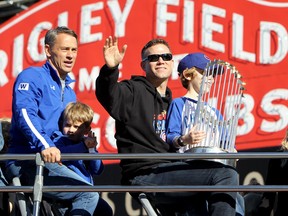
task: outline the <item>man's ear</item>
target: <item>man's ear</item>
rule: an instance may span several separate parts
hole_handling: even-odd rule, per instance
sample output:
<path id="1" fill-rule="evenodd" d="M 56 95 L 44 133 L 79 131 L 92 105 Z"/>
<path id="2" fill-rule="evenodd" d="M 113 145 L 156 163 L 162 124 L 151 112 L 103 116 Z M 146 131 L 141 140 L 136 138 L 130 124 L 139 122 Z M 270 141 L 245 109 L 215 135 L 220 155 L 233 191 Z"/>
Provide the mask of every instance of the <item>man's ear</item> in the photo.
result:
<path id="1" fill-rule="evenodd" d="M 51 57 L 51 52 L 50 48 L 52 48 L 47 44 L 45 44 L 45 53 L 47 57 Z"/>
<path id="2" fill-rule="evenodd" d="M 182 74 L 185 79 L 190 81 L 193 77 L 193 74 L 189 73 L 189 70 L 187 69 L 183 71 Z"/>
<path id="3" fill-rule="evenodd" d="M 145 62 L 143 61 L 141 61 L 140 65 L 143 70 L 145 71 Z"/>

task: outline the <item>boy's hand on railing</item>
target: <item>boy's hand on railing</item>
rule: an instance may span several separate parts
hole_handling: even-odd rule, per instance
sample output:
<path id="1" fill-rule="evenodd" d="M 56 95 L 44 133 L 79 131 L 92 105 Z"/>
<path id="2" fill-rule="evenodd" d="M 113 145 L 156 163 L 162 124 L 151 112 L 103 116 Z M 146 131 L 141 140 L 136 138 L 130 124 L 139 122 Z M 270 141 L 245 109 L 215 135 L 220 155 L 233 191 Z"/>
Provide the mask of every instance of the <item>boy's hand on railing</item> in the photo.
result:
<path id="1" fill-rule="evenodd" d="M 43 157 L 44 162 L 49 163 L 59 163 L 57 164 L 62 165 L 61 158 L 61 153 L 59 149 L 55 147 L 51 147 L 49 148 L 48 148 L 42 151 L 41 153 L 42 159 Z"/>

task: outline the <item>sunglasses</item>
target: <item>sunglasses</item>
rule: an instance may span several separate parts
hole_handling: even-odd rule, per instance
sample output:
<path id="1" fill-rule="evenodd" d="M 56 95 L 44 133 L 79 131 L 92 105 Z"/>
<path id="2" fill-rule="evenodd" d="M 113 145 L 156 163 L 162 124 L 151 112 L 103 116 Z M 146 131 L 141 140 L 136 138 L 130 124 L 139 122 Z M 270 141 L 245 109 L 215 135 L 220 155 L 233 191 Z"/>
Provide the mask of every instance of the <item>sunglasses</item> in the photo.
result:
<path id="1" fill-rule="evenodd" d="M 156 54 L 148 55 L 146 58 L 142 59 L 143 62 L 147 60 L 150 62 L 157 62 L 159 59 L 161 57 L 163 61 L 168 61 L 172 60 L 173 57 L 171 53 L 167 53 L 163 54 Z"/>

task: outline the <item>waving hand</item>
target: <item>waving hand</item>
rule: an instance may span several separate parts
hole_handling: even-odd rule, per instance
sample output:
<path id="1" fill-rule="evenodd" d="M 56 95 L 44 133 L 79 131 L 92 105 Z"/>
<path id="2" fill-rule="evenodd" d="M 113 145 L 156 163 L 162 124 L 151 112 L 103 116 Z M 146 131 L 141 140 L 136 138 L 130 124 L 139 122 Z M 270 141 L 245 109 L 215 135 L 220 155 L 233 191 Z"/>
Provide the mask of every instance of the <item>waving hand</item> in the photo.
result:
<path id="1" fill-rule="evenodd" d="M 115 67 L 121 63 L 124 57 L 127 47 L 127 45 L 124 45 L 122 48 L 121 52 L 119 51 L 118 46 L 118 39 L 116 38 L 112 38 L 112 36 L 109 36 L 106 40 L 103 49 L 103 53 L 105 62 L 107 66 L 111 68 Z"/>

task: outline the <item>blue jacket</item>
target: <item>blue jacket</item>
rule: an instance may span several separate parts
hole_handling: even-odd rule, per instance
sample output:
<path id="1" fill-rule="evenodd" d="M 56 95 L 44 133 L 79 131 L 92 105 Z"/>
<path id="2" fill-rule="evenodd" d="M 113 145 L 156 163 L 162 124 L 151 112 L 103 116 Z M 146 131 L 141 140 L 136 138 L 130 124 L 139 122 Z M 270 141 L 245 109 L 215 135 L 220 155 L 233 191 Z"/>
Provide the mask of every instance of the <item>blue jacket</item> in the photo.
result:
<path id="1" fill-rule="evenodd" d="M 75 160 L 63 161 L 61 162 L 80 176 L 85 180 L 92 184 L 93 184 L 93 175 L 98 175 L 102 173 L 103 169 L 103 165 L 102 160 L 96 159 L 98 160 L 89 160 L 85 161 L 81 160 Z M 64 135 L 59 131 L 55 131 L 57 132 L 53 133 L 52 138 L 56 146 L 56 147 L 60 149 L 61 153 L 88 153 L 88 150 L 84 142 L 77 143 L 73 143 L 69 138 Z"/>
<path id="2" fill-rule="evenodd" d="M 185 97 L 174 98 L 168 110 L 167 116 L 166 127 L 166 135 L 167 143 L 171 145 L 171 146 L 175 146 L 178 138 L 183 135 L 188 134 L 195 122 L 195 118 L 197 105 L 197 101 L 193 99 Z M 209 131 L 207 127 L 206 128 L 207 137 L 213 135 L 217 137 L 207 139 L 219 144 L 221 140 L 223 141 L 226 139 L 220 135 L 216 136 L 216 134 L 223 134 L 227 136 L 227 132 L 222 129 L 222 130 L 210 122 L 207 126 L 209 126 Z M 223 120 L 223 116 L 221 114 L 218 110 L 214 108 L 209 108 L 204 102 L 204 106 L 207 107 L 205 110 L 210 113 L 209 116 L 215 120 Z M 181 153 L 185 152 L 189 148 L 190 147 L 186 145 L 187 146 L 181 148 L 177 150 Z M 208 132 L 213 131 L 213 134 Z"/>
<path id="3" fill-rule="evenodd" d="M 13 89 L 11 132 L 12 141 L 9 144 L 8 153 L 33 153 L 40 152 L 47 148 L 55 146 L 50 137 L 54 131 L 59 130 L 58 122 L 62 112 L 68 103 L 76 101 L 76 95 L 72 88 L 68 85 L 74 81 L 68 76 L 65 78 L 65 87 L 63 93 L 62 90 L 60 79 L 57 73 L 47 61 L 42 67 L 30 67 L 22 71 L 18 76 L 15 81 Z"/>

